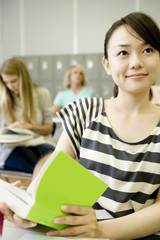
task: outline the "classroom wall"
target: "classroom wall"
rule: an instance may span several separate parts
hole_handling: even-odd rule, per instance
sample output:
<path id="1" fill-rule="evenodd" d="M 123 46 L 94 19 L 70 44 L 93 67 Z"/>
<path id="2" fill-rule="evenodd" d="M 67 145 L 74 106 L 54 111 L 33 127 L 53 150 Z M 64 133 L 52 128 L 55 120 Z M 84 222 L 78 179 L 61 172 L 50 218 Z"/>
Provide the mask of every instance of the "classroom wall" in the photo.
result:
<path id="1" fill-rule="evenodd" d="M 53 99 L 57 92 L 63 88 L 62 83 L 64 74 L 68 66 L 74 62 L 78 62 L 83 64 L 85 68 L 89 84 L 97 89 L 99 95 L 103 97 L 108 97 L 112 95 L 113 89 L 113 84 L 111 78 L 107 77 L 102 67 L 101 61 L 103 54 L 103 45 L 105 33 L 113 22 L 123 16 L 133 11 L 143 11 L 153 16 L 160 25 L 160 13 L 159 15 L 160 4 L 160 0 L 0 0 L 0 64 L 9 57 L 17 56 L 24 60 L 28 67 L 34 80 L 38 83 L 47 87 L 51 92 Z M 160 85 L 160 76 L 156 83 Z"/>
<path id="2" fill-rule="evenodd" d="M 3 52 L 0 53 L 2 61 L 7 58 L 14 55 L 43 55 L 66 54 L 89 53 L 103 53 L 103 42 L 105 33 L 113 22 L 114 21 L 128 13 L 137 10 L 141 10 L 152 15 L 160 25 L 160 16 L 159 12 L 160 8 L 160 0 L 0 0 L 0 6 L 1 8 L 0 13 L 1 33 L 3 48 Z"/>

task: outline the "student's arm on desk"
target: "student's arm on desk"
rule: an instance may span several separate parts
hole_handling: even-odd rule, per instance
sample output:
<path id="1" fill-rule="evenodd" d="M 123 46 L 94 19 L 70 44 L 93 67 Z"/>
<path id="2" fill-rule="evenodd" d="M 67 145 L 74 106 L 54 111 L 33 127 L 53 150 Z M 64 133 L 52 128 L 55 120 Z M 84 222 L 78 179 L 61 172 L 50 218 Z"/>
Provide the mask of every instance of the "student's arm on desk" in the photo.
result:
<path id="1" fill-rule="evenodd" d="M 48 134 L 52 133 L 53 129 L 53 124 L 38 124 L 40 125 L 36 124 L 26 123 L 22 123 L 18 121 L 15 122 L 11 124 L 10 123 L 10 127 L 17 128 L 27 129 L 39 134 Z"/>

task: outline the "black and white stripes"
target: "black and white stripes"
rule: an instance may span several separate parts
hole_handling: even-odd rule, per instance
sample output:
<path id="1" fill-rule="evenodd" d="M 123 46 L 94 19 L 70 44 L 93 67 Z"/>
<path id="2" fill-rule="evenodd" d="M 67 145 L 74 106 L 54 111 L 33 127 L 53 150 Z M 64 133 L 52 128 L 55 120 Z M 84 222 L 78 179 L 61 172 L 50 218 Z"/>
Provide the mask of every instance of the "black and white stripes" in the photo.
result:
<path id="1" fill-rule="evenodd" d="M 103 195 L 98 199 L 97 203 L 93 206 L 97 211 L 97 219 L 101 220 L 113 217 L 118 217 L 126 215 L 152 204 L 156 196 L 156 194 L 160 185 L 160 123 L 148 137 L 141 141 L 136 143 L 128 143 L 121 140 L 115 133 L 111 127 L 104 109 L 104 100 L 101 98 L 85 98 L 76 101 L 60 111 L 59 115 L 62 119 L 64 127 L 69 137 L 73 147 L 80 161 L 80 163 L 109 185 L 109 187 Z"/>

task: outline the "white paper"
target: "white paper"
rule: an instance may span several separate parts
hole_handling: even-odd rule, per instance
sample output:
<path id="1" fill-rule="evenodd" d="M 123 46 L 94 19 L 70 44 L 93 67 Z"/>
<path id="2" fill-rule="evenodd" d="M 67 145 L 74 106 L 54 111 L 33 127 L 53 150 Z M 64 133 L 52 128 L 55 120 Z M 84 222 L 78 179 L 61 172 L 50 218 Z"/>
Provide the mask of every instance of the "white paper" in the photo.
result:
<path id="1" fill-rule="evenodd" d="M 17 240 L 57 240 L 57 237 L 52 237 L 54 236 L 50 237 L 50 236 L 39 235 L 32 233 L 25 233 L 22 237 Z M 68 238 L 58 237 L 58 240 L 66 240 L 70 238 Z"/>

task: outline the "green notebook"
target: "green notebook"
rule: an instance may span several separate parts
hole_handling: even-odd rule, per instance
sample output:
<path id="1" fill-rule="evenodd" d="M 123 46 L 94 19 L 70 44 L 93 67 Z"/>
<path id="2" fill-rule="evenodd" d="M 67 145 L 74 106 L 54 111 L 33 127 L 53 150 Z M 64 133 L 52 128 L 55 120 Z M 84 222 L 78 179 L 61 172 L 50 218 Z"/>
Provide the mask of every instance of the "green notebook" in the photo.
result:
<path id="1" fill-rule="evenodd" d="M 54 152 L 43 166 L 38 175 L 35 181 L 33 188 L 32 194 L 19 188 L 12 185 L 0 179 L 0 201 L 6 202 L 12 211 L 23 218 L 48 226 L 57 229 L 62 229 L 68 226 L 67 225 L 57 224 L 54 223 L 54 218 L 59 216 L 66 215 L 61 209 L 61 206 L 65 204 L 72 205 L 88 206 L 91 207 L 104 192 L 108 186 L 102 181 L 73 159 L 62 151 L 58 152 Z"/>

